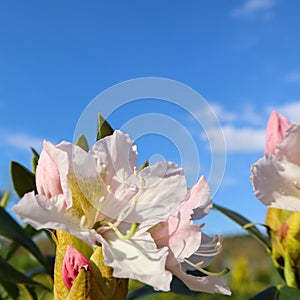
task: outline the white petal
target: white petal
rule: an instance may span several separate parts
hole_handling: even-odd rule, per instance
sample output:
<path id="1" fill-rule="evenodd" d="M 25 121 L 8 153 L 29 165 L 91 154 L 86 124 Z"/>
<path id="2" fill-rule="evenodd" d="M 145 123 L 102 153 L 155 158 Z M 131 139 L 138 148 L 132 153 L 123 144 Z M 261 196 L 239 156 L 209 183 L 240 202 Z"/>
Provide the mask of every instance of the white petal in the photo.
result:
<path id="1" fill-rule="evenodd" d="M 155 244 L 149 233 L 145 232 L 140 234 L 138 232 L 130 239 L 125 241 L 116 238 L 115 233 L 110 230 L 103 235 L 105 239 L 102 244 L 105 264 L 113 268 L 113 276 L 119 278 L 128 278 L 135 279 L 152 286 L 156 289 L 164 291 L 170 291 L 170 283 L 172 279 L 172 274 L 165 270 L 165 265 L 168 252 L 167 253 L 167 248 L 157 249 Z"/>
<path id="2" fill-rule="evenodd" d="M 185 178 L 181 169 L 174 163 L 165 162 L 163 163 L 158 163 L 143 170 L 137 175 L 132 174 L 128 179 L 128 183 L 120 186 L 116 192 L 116 197 L 122 199 L 123 190 L 132 189 L 134 195 L 132 200 L 131 209 L 124 221 L 131 223 L 136 222 L 143 223 L 143 226 L 152 226 L 160 221 L 164 220 L 184 202 L 187 191 Z M 137 190 L 138 192 L 134 194 Z"/>
<path id="3" fill-rule="evenodd" d="M 279 161 L 272 155 L 266 155 L 265 157 L 260 159 L 257 163 L 253 165 L 251 170 L 253 175 L 251 179 L 254 187 L 255 196 L 264 204 L 271 207 L 296 211 L 300 211 L 300 191 L 299 187 L 300 171 L 300 167 L 285 160 Z"/>
<path id="4" fill-rule="evenodd" d="M 286 131 L 286 135 L 284 139 L 281 144 L 277 145 L 276 149 L 275 154 L 278 160 L 286 160 L 292 163 L 296 164 L 300 166 L 300 153 L 298 150 L 300 146 L 300 125 L 293 125 Z"/>
<path id="5" fill-rule="evenodd" d="M 176 265 L 171 268 L 170 269 L 171 272 L 184 282 L 189 289 L 193 291 L 201 291 L 209 293 L 219 293 L 227 295 L 231 295 L 231 293 L 229 289 L 225 283 L 218 277 L 214 276 L 209 276 L 199 277 L 190 275 L 185 272 L 182 268 L 180 264 Z"/>
<path id="6" fill-rule="evenodd" d="M 137 164 L 137 159 L 138 161 L 136 146 L 129 136 L 125 134 L 118 130 L 117 130 L 111 135 L 99 140 L 92 148 L 90 152 L 95 154 L 98 160 L 99 167 L 105 167 L 106 174 L 106 178 L 105 182 L 110 185 L 114 190 L 116 185 L 114 181 L 121 183 L 127 175 L 132 173 L 134 168 Z"/>
<path id="7" fill-rule="evenodd" d="M 12 209 L 20 218 L 22 220 L 28 223 L 37 229 L 46 229 L 48 228 L 53 229 L 62 230 L 74 235 L 83 240 L 92 246 L 95 246 L 95 242 L 97 239 L 95 230 L 81 229 L 80 226 L 80 220 L 72 216 L 65 213 L 64 198 L 60 195 L 53 197 L 49 199 L 42 195 L 34 195 L 34 192 L 31 192 L 24 195 L 20 200 Z"/>

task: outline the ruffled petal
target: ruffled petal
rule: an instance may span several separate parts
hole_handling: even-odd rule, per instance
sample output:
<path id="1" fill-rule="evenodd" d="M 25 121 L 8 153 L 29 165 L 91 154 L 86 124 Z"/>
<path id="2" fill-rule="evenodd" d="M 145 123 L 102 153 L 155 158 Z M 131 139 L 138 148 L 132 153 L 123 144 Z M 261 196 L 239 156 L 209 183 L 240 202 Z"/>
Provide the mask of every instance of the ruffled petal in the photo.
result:
<path id="1" fill-rule="evenodd" d="M 257 163 L 252 166 L 251 170 L 253 174 L 251 178 L 253 184 L 255 196 L 264 204 L 271 207 L 296 211 L 300 211 L 300 190 L 299 186 L 300 170 L 299 166 L 286 160 L 278 161 L 273 155 L 266 155 L 265 157 L 260 159 Z"/>
<path id="2" fill-rule="evenodd" d="M 175 164 L 171 163 L 159 163 L 149 167 L 137 174 L 131 174 L 124 183 L 120 184 L 114 193 L 109 193 L 101 206 L 101 213 L 117 220 L 118 216 L 122 215 L 122 221 L 129 223 L 140 223 L 143 228 L 150 227 L 159 222 L 165 219 L 184 202 L 186 193 L 186 181 L 181 169 Z"/>
<path id="3" fill-rule="evenodd" d="M 16 215 L 18 215 L 20 219 L 31 225 L 37 229 L 48 229 L 46 228 L 61 230 L 65 231 L 83 240 L 92 246 L 95 246 L 96 241 L 99 239 L 95 230 L 83 229 L 80 228 L 80 220 L 75 217 L 65 212 L 64 199 L 61 195 L 55 196 L 49 199 L 42 195 L 34 195 L 34 191 L 24 195 L 16 205 L 12 209 Z"/>
<path id="4" fill-rule="evenodd" d="M 130 139 L 128 135 L 117 130 L 111 135 L 99 140 L 92 148 L 90 152 L 94 154 L 97 158 L 100 172 L 105 171 L 105 182 L 110 185 L 113 190 L 121 183 L 123 182 L 125 177 L 129 174 L 133 173 L 134 168 L 137 164 L 138 159 L 136 146 L 134 142 Z"/>
<path id="5" fill-rule="evenodd" d="M 276 156 L 279 161 L 286 160 L 299 166 L 300 166 L 300 152 L 298 151 L 300 144 L 300 125 L 293 125 L 287 130 L 285 139 L 283 140 L 281 144 L 277 145 L 276 154 Z"/>
<path id="6" fill-rule="evenodd" d="M 210 189 L 208 184 L 204 176 L 202 176 L 199 180 L 192 188 L 189 192 L 189 198 L 186 203 L 189 203 L 190 208 L 194 210 L 190 212 L 191 215 L 192 213 L 192 219 L 194 220 L 198 220 L 202 218 L 209 213 L 212 207 L 212 202 L 210 194 Z M 190 213 L 188 211 L 186 208 L 186 213 Z"/>
<path id="7" fill-rule="evenodd" d="M 157 249 L 155 244 L 149 233 L 145 232 L 141 233 L 136 233 L 130 240 L 125 240 L 117 239 L 113 231 L 109 231 L 104 234 L 104 240 L 102 244 L 105 264 L 113 268 L 113 276 L 119 278 L 128 278 L 135 279 L 152 286 L 156 289 L 164 291 L 170 291 L 170 283 L 172 279 L 172 274 L 165 269 L 165 265 L 168 252 L 167 248 Z"/>
<path id="8" fill-rule="evenodd" d="M 210 293 L 218 293 L 227 295 L 231 295 L 231 292 L 227 285 L 218 277 L 214 276 L 208 276 L 200 277 L 191 275 L 186 273 L 182 268 L 180 264 L 170 267 L 170 271 L 185 283 L 185 284 L 190 290 L 195 291 L 200 291 Z"/>

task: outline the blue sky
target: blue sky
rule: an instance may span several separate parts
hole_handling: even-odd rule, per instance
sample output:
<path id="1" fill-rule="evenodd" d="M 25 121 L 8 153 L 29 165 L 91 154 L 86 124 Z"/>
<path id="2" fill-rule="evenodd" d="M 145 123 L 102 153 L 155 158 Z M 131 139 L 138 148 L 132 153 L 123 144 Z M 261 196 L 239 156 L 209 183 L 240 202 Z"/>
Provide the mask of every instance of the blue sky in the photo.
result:
<path id="1" fill-rule="evenodd" d="M 253 221 L 264 222 L 265 208 L 254 198 L 249 178 L 251 165 L 263 155 L 266 123 L 271 109 L 276 109 L 295 122 L 299 120 L 300 106 L 300 68 L 299 1 L 261 0 L 224 1 L 220 0 L 200 1 L 91 1 L 84 3 L 80 1 L 11 1 L 0 2 L 0 136 L 1 140 L 0 173 L 1 189 L 9 188 L 9 160 L 16 160 L 28 165 L 30 160 L 30 145 L 40 150 L 42 140 L 47 139 L 55 143 L 65 140 L 72 141 L 76 124 L 83 111 L 93 98 L 106 89 L 123 81 L 140 77 L 164 77 L 184 83 L 202 95 L 215 111 L 222 125 L 227 147 L 227 161 L 224 179 L 214 198 L 216 202 L 246 215 Z M 142 113 L 159 113 L 168 114 L 182 123 L 194 135 L 201 158 L 201 170 L 206 176 L 209 170 L 210 158 L 206 143 L 201 144 L 201 131 L 191 125 L 179 110 L 166 111 L 162 105 L 145 105 L 126 108 L 110 120 L 113 127 L 118 128 L 125 122 Z M 144 136 L 138 144 L 142 160 L 155 153 L 161 153 L 165 159 L 178 161 L 181 153 L 167 140 L 155 140 L 155 136 L 148 138 Z M 216 212 L 205 219 L 207 232 L 211 234 L 243 232 Z M 191 170 L 187 167 L 187 176 Z"/>

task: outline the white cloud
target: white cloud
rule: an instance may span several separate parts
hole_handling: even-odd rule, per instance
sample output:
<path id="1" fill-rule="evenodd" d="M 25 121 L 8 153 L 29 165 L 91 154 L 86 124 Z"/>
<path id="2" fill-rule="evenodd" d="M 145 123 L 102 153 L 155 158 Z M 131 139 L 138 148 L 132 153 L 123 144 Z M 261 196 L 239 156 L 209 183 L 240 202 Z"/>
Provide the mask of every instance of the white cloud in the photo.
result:
<path id="1" fill-rule="evenodd" d="M 38 151 L 42 149 L 43 139 L 29 135 L 25 133 L 4 133 L 6 134 L 2 134 L 2 141 L 7 145 L 16 148 L 20 150 L 27 150 L 31 147 L 35 148 Z"/>
<path id="2" fill-rule="evenodd" d="M 298 71 L 292 71 L 288 73 L 284 76 L 285 81 L 289 83 L 300 83 L 300 72 Z"/>
<path id="3" fill-rule="evenodd" d="M 238 119 L 238 115 L 235 113 L 226 111 L 222 105 L 217 103 L 214 103 L 210 105 L 216 114 L 218 118 L 221 122 L 230 122 L 235 121 Z"/>
<path id="4" fill-rule="evenodd" d="M 240 123 L 246 123 L 250 125 L 261 125 L 265 123 L 265 119 L 260 115 L 257 112 L 257 111 L 254 106 L 250 103 L 245 103 L 243 106 L 239 107 L 239 110 L 234 112 L 226 110 L 221 104 L 217 103 L 212 103 L 214 104 L 211 104 L 212 109 L 214 110 L 219 120 L 223 123 L 227 124 L 239 122 Z"/>
<path id="5" fill-rule="evenodd" d="M 255 152 L 263 152 L 265 145 L 265 128 L 259 128 L 259 129 L 248 127 L 244 127 L 238 128 L 231 125 L 227 125 L 222 127 L 226 145 L 226 152 L 242 152 L 246 153 Z M 219 140 L 219 136 L 217 130 L 207 130 L 207 137 L 212 145 L 213 145 L 216 151 L 222 151 L 224 150 L 222 146 L 223 145 Z"/>
<path id="6" fill-rule="evenodd" d="M 275 0 L 248 0 L 242 5 L 234 8 L 231 12 L 232 16 L 237 17 L 241 17 L 250 16 L 260 11 L 264 12 L 265 14 L 265 19 L 269 19 L 272 15 L 270 11 L 270 10 L 275 4 Z"/>
<path id="7" fill-rule="evenodd" d="M 276 110 L 278 113 L 283 115 L 288 118 L 291 122 L 296 123 L 300 122 L 300 101 L 294 101 L 280 106 L 268 107 L 267 109 L 268 115 L 272 110 Z"/>

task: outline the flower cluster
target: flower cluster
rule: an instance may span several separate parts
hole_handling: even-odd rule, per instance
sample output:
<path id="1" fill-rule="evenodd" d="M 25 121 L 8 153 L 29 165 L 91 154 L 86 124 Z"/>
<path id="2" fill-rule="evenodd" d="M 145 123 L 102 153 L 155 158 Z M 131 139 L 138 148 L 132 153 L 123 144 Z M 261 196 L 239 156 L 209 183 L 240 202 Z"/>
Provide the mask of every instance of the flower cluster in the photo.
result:
<path id="1" fill-rule="evenodd" d="M 37 229 L 45 228 L 65 232 L 83 241 L 93 249 L 101 249 L 105 266 L 112 268 L 112 276 L 116 278 L 126 278 L 135 279 L 152 286 L 158 290 L 169 291 L 172 275 L 177 275 L 191 290 L 231 294 L 228 288 L 219 277 L 210 274 L 203 269 L 222 249 L 222 241 L 221 237 L 210 238 L 202 233 L 199 227 L 192 222 L 207 214 L 212 206 L 209 188 L 203 176 L 195 186 L 188 190 L 183 172 L 175 163 L 163 162 L 138 170 L 136 145 L 128 136 L 120 131 L 116 131 L 111 135 L 101 139 L 87 152 L 75 144 L 63 142 L 56 146 L 49 142 L 45 142 L 37 165 L 36 176 L 37 195 L 34 191 L 25 194 L 13 210 L 20 218 Z M 78 257 L 72 248 L 67 248 L 67 253 L 62 265 L 64 282 L 67 288 L 71 289 L 75 278 L 82 268 L 89 271 L 93 276 L 93 267 L 101 262 L 94 260 L 92 264 L 85 258 L 79 260 L 75 273 L 70 272 L 70 257 Z M 187 272 L 191 269 L 199 269 L 203 276 L 193 276 Z"/>

